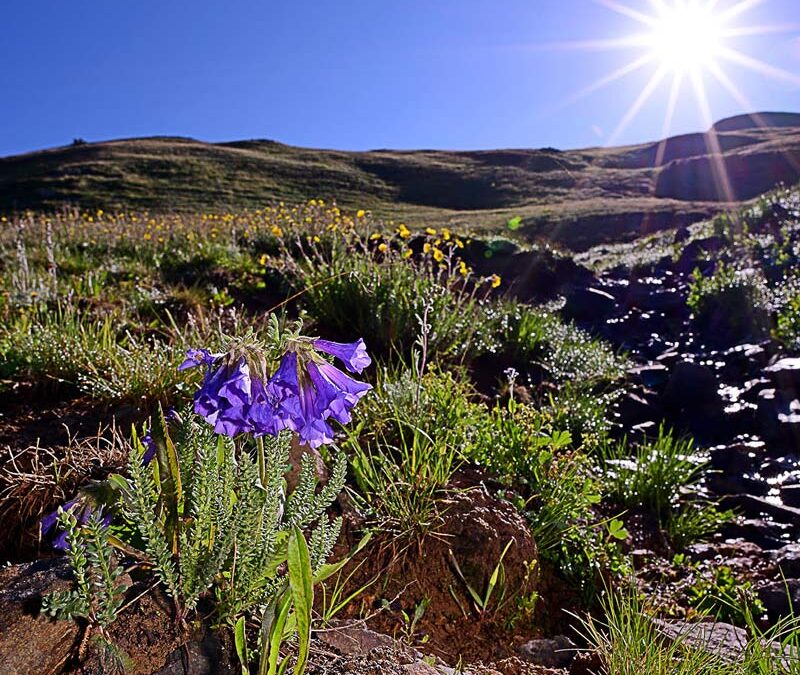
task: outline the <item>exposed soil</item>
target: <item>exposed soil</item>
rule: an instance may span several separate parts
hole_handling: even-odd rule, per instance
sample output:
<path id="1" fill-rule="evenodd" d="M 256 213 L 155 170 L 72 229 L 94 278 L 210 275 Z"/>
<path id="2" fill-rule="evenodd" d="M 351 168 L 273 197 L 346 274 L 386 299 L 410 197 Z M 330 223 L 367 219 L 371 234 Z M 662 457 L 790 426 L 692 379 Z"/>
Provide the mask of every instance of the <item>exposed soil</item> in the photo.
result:
<path id="1" fill-rule="evenodd" d="M 125 667 L 125 675 L 149 675 L 156 672 L 164 665 L 165 657 L 178 647 L 186 642 L 188 635 L 176 627 L 172 617 L 173 609 L 167 598 L 154 590 L 150 590 L 119 615 L 110 628 L 108 638 L 118 652 Z M 111 671 L 109 654 L 95 642 L 88 651 L 88 658 L 74 672 L 84 675 L 99 675 Z M 133 586 L 128 593 L 129 597 L 134 598 L 146 591 L 146 587 Z"/>
<path id="2" fill-rule="evenodd" d="M 537 552 L 527 524 L 511 504 L 490 495 L 484 486 L 475 485 L 451 493 L 443 505 L 440 525 L 421 541 L 408 541 L 404 546 L 390 540 L 372 543 L 366 556 L 362 555 L 353 562 L 354 567 L 364 561 L 349 585 L 353 590 L 370 583 L 358 601 L 347 608 L 353 613 L 361 605 L 371 617 L 367 622 L 374 630 L 425 644 L 425 650 L 453 664 L 462 657 L 467 663 L 482 658 L 503 658 L 515 653 L 514 644 L 525 634 L 526 626 L 517 624 L 519 616 L 514 599 L 528 596 L 537 588 Z M 450 551 L 469 584 L 481 594 L 509 541 L 514 541 L 503 560 L 506 577 L 507 598 L 497 607 L 493 604 L 483 621 L 477 610 L 470 604 L 468 591 L 455 573 Z M 413 617 L 416 608 L 427 600 L 428 604 L 412 636 L 407 635 L 408 621 L 402 616 Z M 512 623 L 514 628 L 503 628 Z"/>

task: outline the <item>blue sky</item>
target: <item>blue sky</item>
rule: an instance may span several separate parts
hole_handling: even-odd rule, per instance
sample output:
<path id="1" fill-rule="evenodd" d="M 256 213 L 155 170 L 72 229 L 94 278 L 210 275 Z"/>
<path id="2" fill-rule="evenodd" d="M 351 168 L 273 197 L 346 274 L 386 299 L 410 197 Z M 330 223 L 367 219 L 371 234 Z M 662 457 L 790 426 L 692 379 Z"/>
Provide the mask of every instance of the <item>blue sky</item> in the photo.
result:
<path id="1" fill-rule="evenodd" d="M 605 144 L 654 70 L 650 66 L 569 106 L 560 105 L 584 87 L 638 57 L 638 49 L 594 51 L 543 47 L 556 42 L 610 39 L 641 30 L 636 22 L 592 0 L 230 0 L 81 0 L 5 1 L 0 8 L 3 37 L 0 41 L 0 156 L 69 143 L 75 136 L 91 140 L 150 135 L 182 135 L 209 141 L 269 138 L 296 145 L 347 149 L 408 148 L 584 147 Z M 777 68 L 800 74 L 800 4 L 797 0 L 764 0 L 738 18 L 737 25 L 796 24 L 784 34 L 736 38 L 732 46 Z M 736 67 L 726 70 L 756 109 L 800 111 L 800 85 Z M 661 138 L 668 91 L 666 84 L 659 89 L 617 141 L 636 142 Z M 702 130 L 706 126 L 688 87 L 684 89 L 672 128 L 674 133 Z M 714 119 L 743 112 L 743 105 L 709 79 L 709 97 Z M 638 9 L 648 8 L 648 0 L 621 0 Z M 719 0 L 720 9 L 736 4 L 737 0 Z"/>

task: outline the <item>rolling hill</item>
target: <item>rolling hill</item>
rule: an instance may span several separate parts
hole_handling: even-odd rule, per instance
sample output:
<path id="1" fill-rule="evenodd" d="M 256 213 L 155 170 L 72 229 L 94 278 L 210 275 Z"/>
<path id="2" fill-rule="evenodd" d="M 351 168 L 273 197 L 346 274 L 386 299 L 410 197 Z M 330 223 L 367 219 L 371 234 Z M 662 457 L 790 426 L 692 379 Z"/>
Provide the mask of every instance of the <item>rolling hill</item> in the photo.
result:
<path id="1" fill-rule="evenodd" d="M 562 151 L 550 148 L 471 151 L 416 150 L 352 152 L 298 148 L 265 139 L 211 144 L 187 138 L 153 137 L 86 143 L 0 158 L 0 211 L 54 209 L 70 203 L 86 208 L 208 211 L 255 208 L 274 201 L 296 202 L 311 198 L 335 199 L 342 207 L 371 209 L 377 216 L 418 224 L 446 224 L 467 226 L 478 231 L 498 231 L 513 215 L 523 218 L 518 234 L 529 239 L 545 237 L 577 250 L 602 242 L 629 239 L 647 232 L 693 222 L 757 196 L 779 184 L 800 182 L 800 113 L 764 113 L 734 117 L 715 124 L 711 133 L 690 134 L 633 146 Z"/>

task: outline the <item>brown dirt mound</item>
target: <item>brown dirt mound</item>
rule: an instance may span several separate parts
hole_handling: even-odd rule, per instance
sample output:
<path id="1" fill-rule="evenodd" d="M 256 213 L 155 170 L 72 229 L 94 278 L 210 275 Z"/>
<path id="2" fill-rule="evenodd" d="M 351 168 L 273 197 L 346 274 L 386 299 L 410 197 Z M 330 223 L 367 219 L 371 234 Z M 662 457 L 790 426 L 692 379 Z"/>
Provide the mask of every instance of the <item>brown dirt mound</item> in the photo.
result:
<path id="1" fill-rule="evenodd" d="M 441 523 L 434 533 L 417 542 L 404 544 L 387 536 L 381 541 L 374 541 L 351 565 L 363 562 L 349 585 L 355 589 L 372 582 L 361 596 L 361 603 L 352 603 L 346 611 L 355 612 L 358 604 L 371 610 L 369 625 L 377 631 L 424 646 L 424 651 L 435 654 L 450 663 L 494 660 L 513 655 L 515 643 L 521 639 L 518 635 L 533 631 L 515 599 L 529 597 L 535 592 L 537 577 L 537 550 L 526 522 L 511 504 L 493 496 L 481 485 L 467 489 L 454 491 L 442 502 Z M 505 583 L 497 587 L 488 611 L 482 617 L 470 601 L 469 593 L 455 571 L 453 558 L 461 570 L 468 584 L 480 594 L 484 592 L 508 542 L 512 542 L 503 560 Z M 408 636 L 409 618 L 423 603 L 428 603 L 412 634 Z"/>

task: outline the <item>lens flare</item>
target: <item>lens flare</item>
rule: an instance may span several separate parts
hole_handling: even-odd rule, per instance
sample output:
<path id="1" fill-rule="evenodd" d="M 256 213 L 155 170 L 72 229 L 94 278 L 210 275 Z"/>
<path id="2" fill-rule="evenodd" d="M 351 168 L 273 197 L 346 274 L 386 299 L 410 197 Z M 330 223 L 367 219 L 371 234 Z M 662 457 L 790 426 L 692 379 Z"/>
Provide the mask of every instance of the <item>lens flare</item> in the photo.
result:
<path id="1" fill-rule="evenodd" d="M 715 65 L 724 45 L 725 37 L 723 20 L 710 5 L 688 4 L 662 7 L 655 21 L 654 28 L 649 37 L 654 57 L 666 68 L 674 72 L 684 73 L 700 67 L 707 67 Z"/>

